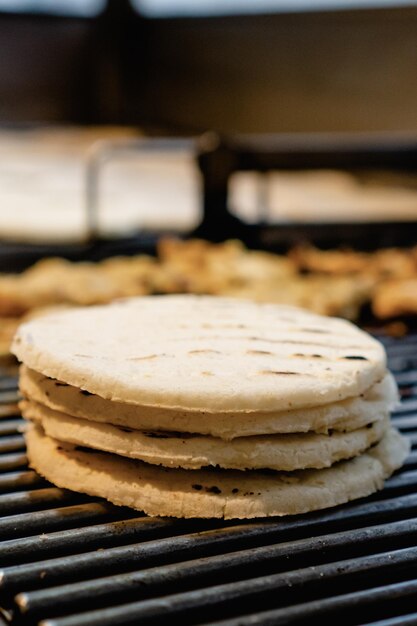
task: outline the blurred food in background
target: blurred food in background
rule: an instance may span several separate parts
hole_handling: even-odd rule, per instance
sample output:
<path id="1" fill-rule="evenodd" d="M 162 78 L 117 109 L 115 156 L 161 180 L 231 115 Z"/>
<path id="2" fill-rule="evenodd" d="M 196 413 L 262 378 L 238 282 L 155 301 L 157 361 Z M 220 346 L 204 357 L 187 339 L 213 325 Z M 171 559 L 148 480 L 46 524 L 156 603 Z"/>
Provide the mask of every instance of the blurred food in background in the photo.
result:
<path id="1" fill-rule="evenodd" d="M 154 294 L 185 293 L 219 295 L 300 306 L 321 314 L 344 317 L 353 320 L 358 320 L 364 307 L 370 306 L 375 316 L 381 320 L 417 314 L 417 247 L 409 250 L 385 249 L 370 253 L 347 250 L 321 251 L 310 246 L 292 249 L 287 256 L 249 250 L 239 241 L 228 241 L 222 244 L 214 244 L 201 240 L 187 240 L 163 239 L 159 242 L 157 258 L 141 255 L 130 257 L 113 257 L 97 263 L 90 262 L 74 263 L 58 258 L 43 259 L 21 274 L 0 276 L 0 353 L 7 353 L 12 336 L 20 323 L 34 316 L 46 314 L 58 306 L 75 306 L 100 304 L 124 297 Z"/>

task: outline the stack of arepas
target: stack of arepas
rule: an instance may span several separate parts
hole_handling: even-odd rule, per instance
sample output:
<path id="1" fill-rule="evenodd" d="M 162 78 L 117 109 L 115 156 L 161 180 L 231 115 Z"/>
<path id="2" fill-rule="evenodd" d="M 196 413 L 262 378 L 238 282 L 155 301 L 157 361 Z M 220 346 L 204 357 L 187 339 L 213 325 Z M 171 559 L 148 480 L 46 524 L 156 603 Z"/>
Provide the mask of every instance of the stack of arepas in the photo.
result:
<path id="1" fill-rule="evenodd" d="M 203 296 L 160 296 L 132 299 L 109 305 L 61 312 L 22 325 L 15 339 L 13 351 L 22 363 L 20 379 L 23 415 L 33 422 L 26 433 L 30 466 L 56 485 L 97 496 L 159 516 L 245 518 L 294 514 L 332 506 L 369 494 L 383 487 L 384 480 L 405 461 L 410 445 L 390 424 L 389 411 L 397 400 L 396 384 L 386 368 L 385 351 L 379 342 L 346 321 L 324 317 L 290 307 Z"/>

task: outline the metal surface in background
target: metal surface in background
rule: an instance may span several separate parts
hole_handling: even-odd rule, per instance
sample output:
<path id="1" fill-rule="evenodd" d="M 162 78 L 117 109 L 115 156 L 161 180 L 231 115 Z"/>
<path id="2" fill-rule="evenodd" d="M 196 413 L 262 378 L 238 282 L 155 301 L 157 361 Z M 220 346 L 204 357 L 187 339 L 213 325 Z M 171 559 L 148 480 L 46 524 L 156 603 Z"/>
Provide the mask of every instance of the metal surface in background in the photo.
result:
<path id="1" fill-rule="evenodd" d="M 387 481 L 385 490 L 370 497 L 331 509 L 291 518 L 242 521 L 181 520 L 146 517 L 132 510 L 114 506 L 101 500 L 53 487 L 27 467 L 22 430 L 24 426 L 16 407 L 17 394 L 15 372 L 5 366 L 1 371 L 0 390 L 1 414 L 0 433 L 0 605 L 6 623 L 29 626 L 42 622 L 43 626 L 91 626 L 175 623 L 194 625 L 240 626 L 249 625 L 332 623 L 351 625 L 368 624 L 416 624 L 417 572 L 417 334 L 401 339 L 383 339 L 389 353 L 389 362 L 401 389 L 402 405 L 393 417 L 394 424 L 411 437 L 413 449 L 404 467 Z"/>
<path id="2" fill-rule="evenodd" d="M 296 244 L 309 242 L 322 248 L 346 246 L 361 250 L 371 250 L 383 247 L 414 246 L 417 221 L 367 222 L 347 222 L 265 223 L 248 224 L 239 219 L 229 211 L 229 180 L 235 172 L 254 171 L 258 172 L 336 169 L 359 172 L 370 170 L 417 174 L 417 134 L 389 133 L 266 135 L 225 137 L 209 132 L 192 138 L 167 137 L 102 141 L 92 145 L 87 162 L 85 176 L 85 205 L 88 216 L 90 240 L 80 244 L 35 244 L 0 242 L 0 272 L 14 272 L 23 270 L 43 257 L 58 256 L 75 261 L 86 260 L 96 261 L 113 255 L 155 254 L 157 242 L 162 232 L 141 231 L 124 238 L 101 239 L 96 236 L 97 226 L 98 190 L 103 177 L 105 164 L 116 161 L 128 153 L 144 154 L 165 150 L 170 153 L 187 149 L 196 156 L 202 179 L 202 222 L 186 237 L 198 237 L 216 242 L 230 238 L 242 240 L 248 247 L 283 253 Z M 163 234 L 170 235 L 167 229 Z"/>
<path id="3" fill-rule="evenodd" d="M 358 173 L 366 171 L 417 173 L 417 134 L 407 133 L 310 133 L 312 134 L 250 135 L 223 137 L 207 133 L 205 143 L 200 144 L 199 162 L 204 181 L 203 220 L 193 235 L 215 241 L 222 241 L 228 238 L 239 238 L 249 247 L 284 253 L 294 245 L 308 242 L 323 248 L 346 246 L 361 250 L 371 250 L 383 247 L 415 245 L 416 221 L 392 221 L 352 222 L 347 214 L 345 222 L 314 222 L 314 218 L 306 223 L 264 223 L 248 224 L 231 214 L 229 208 L 229 181 L 235 172 L 253 172 L 266 173 L 274 171 L 340 170 Z"/>
<path id="4" fill-rule="evenodd" d="M 85 208 L 87 215 L 87 237 L 89 241 L 93 242 L 99 239 L 99 201 L 100 181 L 104 178 L 103 171 L 106 163 L 134 154 L 138 156 L 155 153 L 172 154 L 188 152 L 197 158 L 198 141 L 192 139 L 176 138 L 122 138 L 124 139 L 103 140 L 93 143 L 87 156 L 86 163 L 85 190 Z M 140 178 L 140 166 L 138 166 L 138 175 Z"/>

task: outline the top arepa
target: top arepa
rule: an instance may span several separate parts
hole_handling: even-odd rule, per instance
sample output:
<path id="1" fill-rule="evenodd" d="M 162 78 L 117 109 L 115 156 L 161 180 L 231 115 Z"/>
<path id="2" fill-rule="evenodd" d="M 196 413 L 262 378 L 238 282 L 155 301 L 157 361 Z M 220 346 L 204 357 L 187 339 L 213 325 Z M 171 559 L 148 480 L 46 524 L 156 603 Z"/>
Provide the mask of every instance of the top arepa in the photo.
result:
<path id="1" fill-rule="evenodd" d="M 386 369 L 385 351 L 380 343 L 347 321 L 324 317 L 293 307 L 206 296 L 180 295 L 141 297 L 106 305 L 55 313 L 22 325 L 15 338 L 12 351 L 27 366 L 43 374 L 109 400 L 190 411 L 225 412 L 279 411 L 294 408 L 319 406 L 358 395 L 382 378 Z"/>

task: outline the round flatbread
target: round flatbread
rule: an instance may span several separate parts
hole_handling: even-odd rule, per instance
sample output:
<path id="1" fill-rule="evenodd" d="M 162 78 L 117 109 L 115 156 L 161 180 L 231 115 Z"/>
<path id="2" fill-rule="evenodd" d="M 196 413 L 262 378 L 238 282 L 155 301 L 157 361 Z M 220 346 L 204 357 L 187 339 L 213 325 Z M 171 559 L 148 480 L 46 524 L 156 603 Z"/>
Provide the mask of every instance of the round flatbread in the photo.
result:
<path id="1" fill-rule="evenodd" d="M 277 412 L 222 413 L 179 411 L 110 401 L 53 379 L 21 365 L 19 384 L 23 396 L 62 413 L 96 422 L 103 422 L 140 430 L 171 431 L 209 435 L 227 440 L 242 437 L 263 434 L 306 432 L 326 433 L 330 430 L 345 432 L 359 429 L 382 418 L 398 401 L 398 390 L 393 377 L 389 374 L 381 381 L 363 393 L 361 397 L 348 399 L 319 407 Z"/>
<path id="2" fill-rule="evenodd" d="M 20 405 L 23 417 L 39 422 L 47 435 L 55 439 L 140 460 L 147 463 L 169 467 L 195 470 L 210 466 L 228 469 L 272 469 L 282 471 L 291 471 L 300 469 L 329 467 L 338 461 L 359 455 L 382 438 L 389 427 L 389 416 L 356 431 L 326 435 L 312 433 L 304 434 L 291 434 L 238 438 L 228 442 L 214 437 L 155 431 L 138 431 L 106 424 L 100 424 L 77 418 L 57 412 L 37 403 L 22 401 Z"/>
<path id="3" fill-rule="evenodd" d="M 324 317 L 291 307 L 206 296 L 152 296 L 132 299 L 109 305 L 59 313 L 29 322 L 20 327 L 13 343 L 13 353 L 29 367 L 41 373 L 113 401 L 194 411 L 221 412 L 279 411 L 304 407 L 319 406 L 357 396 L 384 376 L 386 368 L 386 354 L 380 343 L 347 321 Z"/>
<path id="4" fill-rule="evenodd" d="M 45 435 L 39 426 L 31 425 L 26 434 L 28 457 L 32 468 L 58 486 L 105 498 L 115 504 L 132 507 L 151 515 L 191 518 L 249 518 L 297 514 L 333 506 L 368 495 L 382 488 L 384 480 L 404 462 L 409 450 L 409 442 L 394 429 L 390 430 L 379 443 L 362 455 L 350 460 L 341 462 L 327 469 L 317 470 L 302 470 L 290 474 L 273 472 L 222 470 L 198 470 L 192 471 L 163 468 L 105 453 L 100 453 L 57 441 Z"/>

